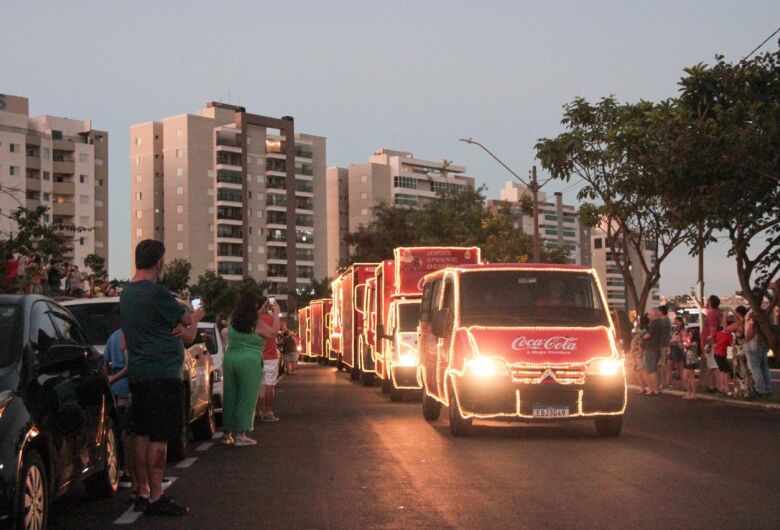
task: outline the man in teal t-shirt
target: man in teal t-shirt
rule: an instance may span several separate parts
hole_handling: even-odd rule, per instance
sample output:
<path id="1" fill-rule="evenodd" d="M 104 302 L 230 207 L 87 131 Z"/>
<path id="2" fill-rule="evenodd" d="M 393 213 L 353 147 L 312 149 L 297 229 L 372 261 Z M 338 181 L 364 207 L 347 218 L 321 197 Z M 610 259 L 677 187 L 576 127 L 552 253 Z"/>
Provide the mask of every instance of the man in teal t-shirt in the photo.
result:
<path id="1" fill-rule="evenodd" d="M 181 377 L 183 363 L 184 347 L 178 334 L 193 323 L 191 316 L 166 287 L 157 283 L 162 272 L 165 247 L 160 241 L 144 240 L 137 245 L 135 251 L 136 274 L 120 295 L 121 327 L 125 335 L 128 355 L 128 374 L 131 396 L 130 423 L 133 434 L 133 458 L 138 489 L 135 509 L 151 515 L 185 515 L 190 509 L 177 503 L 170 497 L 163 494 L 162 483 L 167 453 L 167 442 L 180 435 L 184 413 L 184 387 Z"/>

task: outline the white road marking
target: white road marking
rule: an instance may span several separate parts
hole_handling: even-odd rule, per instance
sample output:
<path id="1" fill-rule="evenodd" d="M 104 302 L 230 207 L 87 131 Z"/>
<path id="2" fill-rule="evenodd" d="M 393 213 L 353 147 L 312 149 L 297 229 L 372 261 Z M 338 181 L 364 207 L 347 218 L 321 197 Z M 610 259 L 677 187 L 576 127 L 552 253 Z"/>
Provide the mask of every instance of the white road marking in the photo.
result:
<path id="1" fill-rule="evenodd" d="M 221 431 L 218 431 L 213 434 L 212 439 L 221 439 L 224 435 L 225 434 Z"/>
<path id="2" fill-rule="evenodd" d="M 114 521 L 114 524 L 119 525 L 123 525 L 132 524 L 136 522 L 139 517 L 144 513 L 134 511 L 134 506 L 131 506 L 128 510 L 121 515 L 118 519 Z M 163 490 L 167 489 L 170 486 L 177 480 L 177 477 L 174 477 L 165 477 L 171 480 L 170 484 L 163 484 Z"/>
<path id="3" fill-rule="evenodd" d="M 202 452 L 207 450 L 215 443 L 213 442 L 205 442 L 196 448 L 196 451 Z"/>
<path id="4" fill-rule="evenodd" d="M 176 466 L 176 468 L 187 468 L 191 467 L 193 463 L 197 460 L 197 457 L 191 457 L 183 460 L 179 462 Z"/>

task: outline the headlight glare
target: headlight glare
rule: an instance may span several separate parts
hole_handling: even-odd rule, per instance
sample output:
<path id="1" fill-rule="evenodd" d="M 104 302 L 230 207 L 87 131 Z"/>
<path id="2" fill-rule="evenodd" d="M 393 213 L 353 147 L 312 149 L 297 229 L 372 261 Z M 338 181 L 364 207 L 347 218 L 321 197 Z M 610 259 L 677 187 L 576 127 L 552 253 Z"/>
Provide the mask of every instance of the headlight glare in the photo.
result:
<path id="1" fill-rule="evenodd" d="M 480 378 L 499 376 L 508 374 L 508 370 L 505 361 L 499 358 L 483 357 L 479 357 L 474 359 L 469 360 L 467 366 L 469 373 Z"/>
<path id="2" fill-rule="evenodd" d="M 623 369 L 623 361 L 618 359 L 597 359 L 588 364 L 588 374 L 591 375 L 610 376 L 614 376 L 622 373 Z"/>

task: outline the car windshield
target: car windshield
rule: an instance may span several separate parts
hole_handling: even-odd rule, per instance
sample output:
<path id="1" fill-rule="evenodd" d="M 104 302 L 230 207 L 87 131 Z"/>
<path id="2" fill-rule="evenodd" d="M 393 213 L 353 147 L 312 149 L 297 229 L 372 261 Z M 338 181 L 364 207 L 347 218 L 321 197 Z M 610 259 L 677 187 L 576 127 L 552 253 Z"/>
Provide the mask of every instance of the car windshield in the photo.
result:
<path id="1" fill-rule="evenodd" d="M 19 317 L 19 306 L 16 304 L 0 304 L 0 367 L 6 366 L 16 359 L 19 340 L 17 331 L 21 328 L 18 321 Z"/>
<path id="2" fill-rule="evenodd" d="M 507 270 L 503 271 L 469 272 L 461 274 L 461 324 L 465 326 L 477 325 L 492 326 L 595 326 L 608 324 L 608 317 L 593 277 L 588 273 L 578 273 L 551 271 Z"/>
<path id="3" fill-rule="evenodd" d="M 416 331 L 418 325 L 420 313 L 420 302 L 415 303 L 405 303 L 399 304 L 398 312 L 399 314 L 399 319 L 398 332 L 407 332 Z"/>
<path id="4" fill-rule="evenodd" d="M 86 336 L 88 343 L 92 345 L 105 345 L 110 335 L 120 327 L 120 306 L 118 302 L 113 302 L 109 303 L 88 303 L 66 306 L 75 317 L 80 325 Z"/>

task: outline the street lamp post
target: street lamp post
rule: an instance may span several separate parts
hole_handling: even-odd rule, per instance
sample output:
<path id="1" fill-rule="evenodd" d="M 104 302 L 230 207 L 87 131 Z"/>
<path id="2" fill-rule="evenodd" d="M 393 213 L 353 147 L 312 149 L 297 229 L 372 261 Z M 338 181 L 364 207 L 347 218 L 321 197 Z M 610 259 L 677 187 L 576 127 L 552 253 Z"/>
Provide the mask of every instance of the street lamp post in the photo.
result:
<path id="1" fill-rule="evenodd" d="M 506 164 L 481 143 L 470 138 L 461 138 L 459 141 L 469 144 L 477 145 L 481 148 L 527 188 L 531 191 L 533 208 L 533 260 L 538 263 L 541 259 L 540 254 L 539 212 L 538 192 L 549 180 L 549 179 L 540 185 L 537 178 L 536 166 L 532 166 L 530 182 L 528 182 L 521 177 Z"/>

